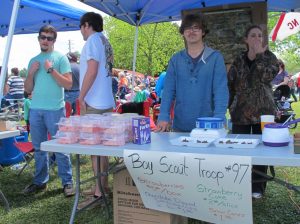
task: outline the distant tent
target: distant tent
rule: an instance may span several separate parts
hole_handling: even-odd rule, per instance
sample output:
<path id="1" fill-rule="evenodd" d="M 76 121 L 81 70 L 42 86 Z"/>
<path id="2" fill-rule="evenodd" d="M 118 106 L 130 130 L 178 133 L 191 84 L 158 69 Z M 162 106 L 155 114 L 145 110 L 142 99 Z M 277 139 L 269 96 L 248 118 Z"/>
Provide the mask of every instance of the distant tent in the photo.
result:
<path id="1" fill-rule="evenodd" d="M 16 21 L 14 30 L 13 34 L 21 34 L 36 33 L 42 25 L 48 24 L 52 24 L 59 31 L 70 31 L 79 29 L 79 20 L 81 16 L 85 11 L 68 5 L 61 2 L 57 0 L 16 0 L 17 1 L 9 0 L 0 0 L 1 15 L 0 18 L 0 36 L 4 36 L 8 35 L 9 28 L 11 19 L 14 15 L 13 10 L 14 3 L 16 3 L 19 1 L 19 6 L 16 6 L 18 9 Z"/>

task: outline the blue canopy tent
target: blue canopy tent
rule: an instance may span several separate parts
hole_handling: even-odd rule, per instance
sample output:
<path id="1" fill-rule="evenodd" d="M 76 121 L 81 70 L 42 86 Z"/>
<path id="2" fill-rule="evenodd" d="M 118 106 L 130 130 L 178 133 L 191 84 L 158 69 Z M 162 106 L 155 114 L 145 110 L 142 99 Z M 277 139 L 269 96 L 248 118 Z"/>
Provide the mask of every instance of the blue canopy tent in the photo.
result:
<path id="1" fill-rule="evenodd" d="M 123 0 L 79 0 L 82 2 L 100 10 L 108 14 L 109 15 L 124 21 L 132 25 L 138 26 L 140 25 L 159 22 L 174 21 L 181 19 L 181 11 L 184 10 L 196 8 L 202 8 L 209 7 L 222 6 L 223 5 L 226 9 L 226 5 L 233 4 L 255 2 L 264 2 L 267 0 L 183 0 L 137 0 L 133 1 Z M 269 11 L 289 11 L 300 10 L 300 0 L 286 0 L 282 1 L 276 0 L 268 0 L 267 2 Z"/>
<path id="2" fill-rule="evenodd" d="M 269 11 L 276 11 L 280 12 L 285 11 L 295 11 L 300 10 L 300 0 L 286 0 L 282 1 L 276 0 L 209 0 L 129 0 L 79 0 L 82 2 L 108 14 L 109 15 L 135 26 L 136 26 L 135 39 L 134 46 L 133 71 L 135 71 L 135 67 L 137 47 L 138 30 L 138 26 L 145 24 L 181 20 L 181 11 L 190 9 L 222 6 L 226 9 L 226 5 L 233 4 L 255 2 L 267 2 Z"/>
<path id="3" fill-rule="evenodd" d="M 0 0 L 1 15 L 0 18 L 0 36 L 7 36 L 7 41 L 2 64 L 0 83 L 0 98 L 2 98 L 5 77 L 11 46 L 12 38 L 14 34 L 25 34 L 38 32 L 40 27 L 46 24 L 50 24 L 56 27 L 57 31 L 67 31 L 78 30 L 80 17 L 86 12 L 79 9 L 68 5 L 56 0 Z"/>
<path id="4" fill-rule="evenodd" d="M 14 34 L 24 34 L 33 33 L 37 32 L 42 25 L 47 24 L 53 24 L 57 30 L 62 31 L 67 31 L 78 30 L 79 20 L 80 16 L 84 13 L 84 11 L 74 7 L 72 7 L 61 2 L 56 0 L 20 0 L 18 14 L 14 31 Z M 17 3 L 17 1 L 9 0 L 0 0 L 1 15 L 0 18 L 0 35 L 5 37 L 8 33 L 8 29 L 10 24 L 10 20 L 13 15 L 12 11 L 14 3 Z"/>

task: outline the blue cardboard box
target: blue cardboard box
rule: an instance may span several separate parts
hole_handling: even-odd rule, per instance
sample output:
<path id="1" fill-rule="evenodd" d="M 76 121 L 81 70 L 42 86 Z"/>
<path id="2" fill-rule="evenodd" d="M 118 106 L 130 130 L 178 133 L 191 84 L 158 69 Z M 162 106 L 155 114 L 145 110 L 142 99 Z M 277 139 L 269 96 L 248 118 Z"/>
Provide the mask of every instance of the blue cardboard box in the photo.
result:
<path id="1" fill-rule="evenodd" d="M 140 118 L 132 118 L 132 127 L 134 139 L 133 137 L 133 143 L 142 145 L 143 144 L 147 144 L 151 142 L 151 137 L 150 122 L 150 118 L 146 117 L 141 117 L 143 118 L 138 117 Z"/>

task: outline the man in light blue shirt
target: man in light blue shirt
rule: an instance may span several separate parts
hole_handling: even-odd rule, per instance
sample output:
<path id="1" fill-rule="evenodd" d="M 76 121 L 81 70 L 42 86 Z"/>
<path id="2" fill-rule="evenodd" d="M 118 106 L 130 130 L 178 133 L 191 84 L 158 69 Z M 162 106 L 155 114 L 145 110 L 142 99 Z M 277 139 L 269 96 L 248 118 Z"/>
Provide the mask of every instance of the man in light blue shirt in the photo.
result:
<path id="1" fill-rule="evenodd" d="M 172 104 L 174 103 L 174 110 L 173 131 L 190 132 L 195 126 L 196 119 L 199 117 L 215 117 L 225 119 L 228 101 L 227 75 L 223 57 L 221 53 L 205 45 L 203 38 L 208 32 L 207 25 L 203 15 L 195 14 L 188 14 L 183 20 L 180 29 L 180 33 L 182 34 L 186 44 L 186 49 L 178 52 L 172 57 L 169 63 L 164 83 L 164 88 L 160 110 L 160 114 L 158 120 L 157 131 L 166 131 L 170 130 L 170 112 Z"/>
<path id="2" fill-rule="evenodd" d="M 35 174 L 33 183 L 25 188 L 23 193 L 27 195 L 46 189 L 49 178 L 49 158 L 48 153 L 40 150 L 40 143 L 48 140 L 48 134 L 51 136 L 55 136 L 57 129 L 57 124 L 64 115 L 64 88 L 70 89 L 72 85 L 72 78 L 70 64 L 66 56 L 54 50 L 54 45 L 57 35 L 55 28 L 49 25 L 46 25 L 40 28 L 38 39 L 42 52 L 30 60 L 28 68 L 28 73 L 25 82 L 25 91 L 32 94 L 32 98 L 30 114 L 30 121 L 32 142 L 35 150 L 34 156 L 35 160 Z M 74 195 L 72 175 L 72 169 L 69 154 L 55 153 L 55 156 L 58 167 L 58 175 L 62 178 L 63 191 L 66 197 Z"/>

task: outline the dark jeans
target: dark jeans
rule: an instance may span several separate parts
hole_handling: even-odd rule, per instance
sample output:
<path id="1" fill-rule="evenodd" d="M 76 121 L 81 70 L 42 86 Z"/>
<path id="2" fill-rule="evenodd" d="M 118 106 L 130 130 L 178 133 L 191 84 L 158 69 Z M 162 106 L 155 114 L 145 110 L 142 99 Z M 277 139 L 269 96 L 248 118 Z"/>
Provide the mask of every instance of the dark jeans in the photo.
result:
<path id="1" fill-rule="evenodd" d="M 293 98 L 295 102 L 297 102 L 297 98 L 295 94 L 295 89 L 291 89 L 290 93 Z"/>
<path id="2" fill-rule="evenodd" d="M 262 134 L 261 127 L 261 125 L 260 124 L 250 125 L 237 125 L 233 124 L 232 127 L 232 134 Z M 263 177 L 253 172 L 252 173 L 252 192 L 258 192 L 263 194 L 264 193 L 266 188 L 267 182 Z M 257 170 L 266 174 L 267 174 L 267 172 L 268 166 L 258 165 L 253 165 L 252 169 Z"/>
<path id="3" fill-rule="evenodd" d="M 28 133 L 29 136 L 30 133 L 30 124 L 29 120 L 25 120 L 26 124 L 26 129 Z"/>
<path id="4" fill-rule="evenodd" d="M 300 86 L 298 87 L 297 88 L 297 93 L 299 94 L 298 98 L 299 96 L 299 101 L 300 99 Z"/>

